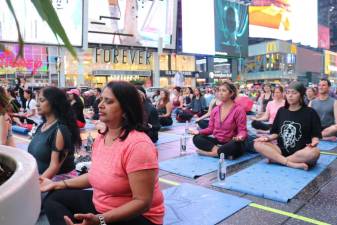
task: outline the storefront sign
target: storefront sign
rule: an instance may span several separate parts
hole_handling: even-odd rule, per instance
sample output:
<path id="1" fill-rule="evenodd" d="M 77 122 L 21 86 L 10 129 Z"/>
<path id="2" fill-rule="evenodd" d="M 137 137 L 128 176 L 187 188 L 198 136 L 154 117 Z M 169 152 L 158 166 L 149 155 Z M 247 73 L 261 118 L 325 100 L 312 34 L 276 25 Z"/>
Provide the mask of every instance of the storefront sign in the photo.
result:
<path id="1" fill-rule="evenodd" d="M 99 49 L 99 48 L 94 50 L 94 57 L 95 63 L 111 63 L 115 64 L 146 65 L 150 65 L 152 60 L 152 53 L 146 50 L 134 49 L 119 48 L 107 49 Z"/>
<path id="2" fill-rule="evenodd" d="M 152 73 L 150 72 L 152 71 L 135 71 L 117 70 L 95 70 L 92 72 L 94 76 L 109 76 L 124 75 L 135 76 L 139 76 L 150 77 Z"/>
<path id="3" fill-rule="evenodd" d="M 12 68 L 24 68 L 32 72 L 33 75 L 37 73 L 38 69 L 42 67 L 43 64 L 41 60 L 30 59 L 22 58 L 24 59 L 20 58 L 17 59 L 15 54 L 12 52 L 8 50 L 4 50 L 6 51 L 0 52 L 0 67 L 7 68 L 10 70 Z"/>
<path id="4" fill-rule="evenodd" d="M 232 76 L 232 74 L 230 73 L 214 73 L 214 78 L 231 78 Z"/>
<path id="5" fill-rule="evenodd" d="M 160 71 L 160 76 L 165 76 L 174 77 L 176 73 L 180 73 L 183 74 L 184 77 L 191 77 L 193 76 L 193 72 L 191 71 L 174 71 L 171 70 L 167 71 Z"/>

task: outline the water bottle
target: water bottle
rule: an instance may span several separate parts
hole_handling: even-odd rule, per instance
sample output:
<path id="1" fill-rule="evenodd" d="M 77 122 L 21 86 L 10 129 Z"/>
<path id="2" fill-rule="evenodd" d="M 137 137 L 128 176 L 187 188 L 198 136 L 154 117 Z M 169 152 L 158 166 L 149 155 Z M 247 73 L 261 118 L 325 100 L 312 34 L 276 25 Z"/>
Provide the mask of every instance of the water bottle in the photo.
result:
<path id="1" fill-rule="evenodd" d="M 186 154 L 186 149 L 187 151 L 186 145 L 186 141 L 187 137 L 185 133 L 184 135 L 181 135 L 180 140 L 180 154 L 181 156 Z"/>
<path id="2" fill-rule="evenodd" d="M 94 142 L 94 138 L 92 137 L 90 131 L 87 138 L 86 151 L 91 152 L 93 143 Z"/>
<path id="3" fill-rule="evenodd" d="M 219 182 L 223 182 L 225 180 L 226 176 L 226 168 L 225 157 L 224 153 L 221 153 L 220 156 L 218 167 L 218 180 Z"/>
<path id="4" fill-rule="evenodd" d="M 188 119 L 185 123 L 185 134 L 187 137 L 189 130 L 189 123 Z"/>

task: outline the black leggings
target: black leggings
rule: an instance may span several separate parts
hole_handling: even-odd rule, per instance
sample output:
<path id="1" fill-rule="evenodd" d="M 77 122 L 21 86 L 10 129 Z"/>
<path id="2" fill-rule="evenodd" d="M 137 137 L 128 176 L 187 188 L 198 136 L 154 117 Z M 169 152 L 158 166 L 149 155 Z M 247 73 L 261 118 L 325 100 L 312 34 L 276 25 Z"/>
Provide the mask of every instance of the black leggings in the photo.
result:
<path id="1" fill-rule="evenodd" d="M 215 138 L 203 135 L 195 135 L 193 138 L 193 142 L 196 147 L 201 150 L 210 152 L 215 145 L 221 145 L 218 150 L 218 155 L 220 155 L 220 153 L 224 153 L 226 158 L 230 156 L 234 158 L 237 158 L 244 154 L 244 142 L 237 142 L 231 141 L 226 143 L 222 143 L 220 142 Z"/>
<path id="2" fill-rule="evenodd" d="M 65 215 L 72 219 L 73 222 L 76 221 L 73 216 L 74 214 L 81 213 L 88 213 L 99 214 L 95 209 L 92 200 L 93 192 L 90 190 L 73 190 L 70 189 L 66 190 L 60 190 L 54 191 L 47 196 L 44 202 L 43 207 L 49 221 L 50 225 L 66 225 L 64 218 Z M 155 225 L 143 216 L 138 216 L 130 220 L 121 222 L 110 223 L 107 225 Z"/>
<path id="3" fill-rule="evenodd" d="M 197 123 L 200 128 L 203 129 L 207 128 L 209 124 L 209 120 L 208 119 L 204 119 L 197 122 Z"/>
<path id="4" fill-rule="evenodd" d="M 263 130 L 265 130 L 266 131 L 271 129 L 272 126 L 273 125 L 265 122 L 259 121 L 254 121 L 256 120 L 252 121 L 252 127 L 256 129 Z"/>
<path id="5" fill-rule="evenodd" d="M 160 117 L 159 120 L 161 126 L 171 126 L 173 123 L 173 121 L 171 117 Z"/>

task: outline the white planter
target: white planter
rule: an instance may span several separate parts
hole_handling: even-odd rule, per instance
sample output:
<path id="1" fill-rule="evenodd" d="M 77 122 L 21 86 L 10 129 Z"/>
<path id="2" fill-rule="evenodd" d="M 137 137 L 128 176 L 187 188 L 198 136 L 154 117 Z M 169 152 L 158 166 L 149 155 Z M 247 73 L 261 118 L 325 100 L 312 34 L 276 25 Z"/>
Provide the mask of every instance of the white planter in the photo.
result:
<path id="1" fill-rule="evenodd" d="M 5 183 L 0 186 L 0 225 L 34 225 L 38 219 L 41 206 L 41 195 L 39 190 L 38 173 L 36 161 L 30 154 L 22 150 L 6 146 L 0 145 L 0 161 L 11 168 L 15 167 L 15 172 Z"/>

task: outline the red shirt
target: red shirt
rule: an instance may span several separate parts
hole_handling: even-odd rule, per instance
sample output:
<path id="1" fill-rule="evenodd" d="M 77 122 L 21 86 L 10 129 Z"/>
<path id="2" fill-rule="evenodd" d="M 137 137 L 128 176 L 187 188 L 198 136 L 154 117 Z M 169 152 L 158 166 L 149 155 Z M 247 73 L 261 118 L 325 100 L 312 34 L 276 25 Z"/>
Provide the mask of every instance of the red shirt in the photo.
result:
<path id="1" fill-rule="evenodd" d="M 155 169 L 157 173 L 156 178 L 152 202 L 152 204 L 149 210 L 142 215 L 155 224 L 163 224 L 164 208 L 164 201 L 162 193 L 160 190 L 158 180 L 158 157 L 156 148 L 152 142 L 144 132 L 132 131 L 124 141 L 117 140 L 110 146 L 106 146 L 104 143 L 104 136 L 100 135 L 97 137 L 93 145 L 92 164 L 89 173 L 89 182 L 93 188 L 93 202 L 95 207 L 98 212 L 103 213 L 118 207 L 132 200 L 132 192 L 129 183 L 128 174 L 137 171 L 151 169 Z"/>

